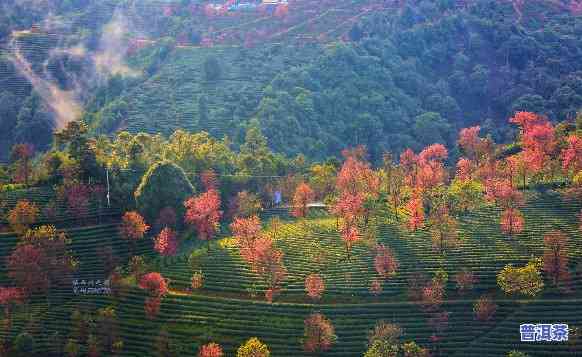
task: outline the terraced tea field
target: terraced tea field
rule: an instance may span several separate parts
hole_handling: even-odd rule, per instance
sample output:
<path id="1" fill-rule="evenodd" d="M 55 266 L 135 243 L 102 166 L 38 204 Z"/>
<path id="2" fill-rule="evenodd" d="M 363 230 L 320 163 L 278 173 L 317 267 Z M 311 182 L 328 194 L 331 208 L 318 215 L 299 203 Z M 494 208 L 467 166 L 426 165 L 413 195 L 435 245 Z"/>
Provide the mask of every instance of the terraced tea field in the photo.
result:
<path id="1" fill-rule="evenodd" d="M 529 193 L 529 202 L 523 211 L 526 219 L 526 230 L 512 239 L 503 235 L 498 228 L 499 210 L 489 206 L 460 218 L 461 245 L 443 256 L 432 251 L 430 237 L 426 231 L 410 233 L 388 219 L 380 219 L 378 241 L 390 247 L 400 263 L 398 274 L 385 282 L 381 294 L 375 297 L 369 291 L 370 282 L 376 275 L 373 264 L 374 257 L 363 242 L 355 246 L 351 261 L 346 260 L 344 247 L 335 227 L 336 219 L 314 209 L 310 218 L 302 223 L 283 216 L 283 224 L 276 232 L 266 225 L 266 233 L 274 236 L 277 247 L 283 250 L 288 274 L 281 293 L 272 304 L 265 302 L 262 295 L 264 287 L 241 258 L 232 238 L 224 234 L 213 246 L 208 254 L 206 244 L 183 242 L 180 254 L 174 257 L 155 258 L 150 267 L 170 279 L 170 293 L 162 302 L 160 314 L 152 321 L 145 317 L 143 309 L 145 294 L 134 285 L 121 292 L 118 298 L 103 296 L 74 296 L 67 287 L 54 292 L 50 309 L 44 299 L 34 300 L 30 307 L 36 326 L 47 332 L 36 342 L 38 350 L 57 351 L 57 341 L 69 335 L 72 309 L 79 308 L 91 311 L 110 305 L 115 307 L 120 323 L 119 332 L 124 342 L 123 356 L 153 356 L 156 338 L 162 326 L 168 330 L 173 348 L 183 356 L 195 356 L 199 345 L 211 341 L 220 342 L 229 357 L 248 338 L 257 336 L 269 346 L 273 356 L 305 356 L 300 344 L 305 316 L 315 311 L 321 312 L 333 322 L 338 337 L 337 344 L 324 356 L 361 356 L 365 350 L 366 333 L 381 319 L 397 323 L 405 329 L 405 339 L 413 339 L 424 347 L 434 346 L 430 339 L 433 331 L 428 322 L 430 315 L 408 300 L 406 293 L 406 280 L 416 271 L 428 274 L 442 266 L 448 272 L 447 301 L 442 308 L 450 313 L 449 325 L 437 347 L 443 356 L 502 356 L 514 348 L 534 356 L 570 356 L 568 344 L 519 344 L 519 324 L 527 322 L 567 323 L 574 327 L 582 325 L 582 312 L 580 308 L 582 281 L 578 275 L 574 279 L 575 294 L 560 295 L 554 292 L 549 283 L 541 296 L 530 300 L 507 297 L 496 286 L 495 275 L 506 263 L 523 264 L 532 256 L 541 256 L 543 251 L 542 235 L 553 229 L 561 229 L 570 237 L 568 249 L 572 268 L 582 260 L 582 241 L 575 221 L 581 205 L 564 202 L 556 193 L 542 195 Z M 127 257 L 127 244 L 119 239 L 115 223 L 67 229 L 76 256 L 80 259 L 79 276 L 96 277 L 104 266 L 95 253 L 99 247 L 110 245 L 120 257 Z M 498 309 L 492 322 L 482 323 L 473 320 L 472 306 L 476 298 L 485 292 L 494 294 Z M 326 290 L 321 301 L 313 304 L 304 293 L 304 276 L 314 272 L 320 273 L 325 280 Z M 460 296 L 456 290 L 451 276 L 464 268 L 472 270 L 479 279 L 472 292 Z M 202 253 L 201 268 L 204 274 L 204 287 L 193 292 L 189 288 L 192 271 L 188 257 L 193 250 Z M 16 243 L 16 236 L 3 233 L 0 248 L 5 257 Z M 25 325 L 23 311 L 15 314 L 13 336 Z M 137 252 L 153 258 L 150 242 L 147 238 Z M 265 211 L 264 220 L 283 211 Z M 3 270 L 1 278 L 3 284 L 9 284 Z"/>
<path id="2" fill-rule="evenodd" d="M 56 194 L 51 187 L 35 187 L 33 188 L 16 190 L 0 193 L 0 210 L 7 212 L 10 208 L 14 207 L 19 200 L 25 199 L 35 204 L 39 210 L 38 224 L 55 224 L 61 226 L 65 226 L 78 225 L 80 221 L 86 223 L 91 222 L 98 223 L 105 220 L 116 219 L 120 216 L 120 210 L 114 207 L 110 208 L 107 207 L 105 197 L 102 197 L 101 202 L 90 202 L 85 213 L 77 217 L 71 214 L 67 208 L 66 203 L 56 197 Z M 6 217 L 2 214 L 0 220 L 0 226 L 7 225 Z M 54 204 L 51 210 L 54 213 L 47 217 L 47 206 Z"/>
<path id="3" fill-rule="evenodd" d="M 324 51 L 327 42 L 345 35 L 357 20 L 386 6 L 395 6 L 394 2 L 375 4 L 364 1 L 343 1 L 327 2 L 293 1 L 287 16 L 283 19 L 260 12 L 230 12 L 222 16 L 208 17 L 196 14 L 196 25 L 203 37 L 213 40 L 211 47 L 181 43 L 171 52 L 156 74 L 126 92 L 117 100 L 128 105 L 122 122 L 108 129 L 120 128 L 133 133 L 141 132 L 170 134 L 178 128 L 193 131 L 204 130 L 216 137 L 239 135 L 238 128 L 255 115 L 264 92 L 279 73 L 283 73 L 293 67 L 299 67 L 307 64 L 307 59 L 315 58 Z M 218 59 L 221 73 L 219 77 L 211 80 L 204 77 L 204 62 L 210 57 Z M 151 46 L 129 60 L 132 67 L 141 68 L 155 46 Z M 164 3 L 141 5 L 160 7 L 159 12 L 163 11 Z M 247 38 L 252 40 L 253 46 L 249 49 L 245 42 Z"/>
<path id="4" fill-rule="evenodd" d="M 128 105 L 128 114 L 124 120 L 123 128 L 132 133 L 142 132 L 169 134 L 179 128 L 190 130 L 204 130 L 218 137 L 227 134 L 232 135 L 237 123 L 247 119 L 254 113 L 266 87 L 277 74 L 289 68 L 303 63 L 305 52 L 320 52 L 320 48 L 305 49 L 300 53 L 291 48 L 275 45 L 264 45 L 260 50 L 250 51 L 232 46 L 218 46 L 211 48 L 189 47 L 176 48 L 159 73 L 133 89 L 122 98 Z M 218 58 L 221 68 L 221 76 L 215 80 L 205 80 L 203 70 L 204 62 L 211 57 Z M 246 83 L 241 91 L 240 82 Z"/>

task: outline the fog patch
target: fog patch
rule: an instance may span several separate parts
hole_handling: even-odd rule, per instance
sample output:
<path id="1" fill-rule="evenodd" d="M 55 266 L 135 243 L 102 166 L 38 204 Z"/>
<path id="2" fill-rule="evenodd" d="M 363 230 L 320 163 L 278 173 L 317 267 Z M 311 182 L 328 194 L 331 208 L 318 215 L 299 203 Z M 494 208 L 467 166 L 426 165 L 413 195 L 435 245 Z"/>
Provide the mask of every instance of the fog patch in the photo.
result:
<path id="1" fill-rule="evenodd" d="M 139 72 L 129 67 L 125 62 L 125 55 L 128 49 L 128 44 L 126 36 L 130 27 L 128 21 L 121 11 L 116 10 L 111 21 L 104 25 L 99 45 L 99 49 L 93 58 L 97 75 L 102 79 L 115 75 L 128 76 L 139 76 Z"/>
<path id="2" fill-rule="evenodd" d="M 92 52 L 82 41 L 67 47 L 62 45 L 63 41 L 71 32 L 71 24 L 56 16 L 49 10 L 46 16 L 39 24 L 42 31 L 61 35 L 61 45 L 50 50 L 48 57 L 44 62 L 43 73 L 36 73 L 32 65 L 24 55 L 21 50 L 17 37 L 19 33 L 30 33 L 30 30 L 14 31 L 9 47 L 10 51 L 7 56 L 21 75 L 26 78 L 54 115 L 54 127 L 58 130 L 64 128 L 69 122 L 77 120 L 81 117 L 83 110 L 82 102 L 88 99 L 97 86 L 106 84 L 107 80 L 113 76 L 133 77 L 139 76 L 141 72 L 130 68 L 125 61 L 127 52 L 129 47 L 128 34 L 132 34 L 133 26 L 121 9 L 117 8 L 114 12 L 111 20 L 102 27 L 97 49 Z M 80 65 L 79 70 L 67 71 L 62 65 L 62 58 L 70 58 Z M 67 86 L 60 83 L 50 70 L 56 63 L 66 79 Z M 37 2 L 33 0 L 23 0 L 18 3 L 23 6 L 32 6 Z"/>
<path id="3" fill-rule="evenodd" d="M 55 84 L 48 80 L 44 79 L 35 73 L 31 65 L 22 54 L 19 46 L 16 40 L 13 38 L 10 45 L 11 53 L 8 57 L 20 74 L 24 76 L 30 83 L 34 89 L 54 114 L 54 125 L 56 129 L 63 129 L 70 121 L 78 120 L 82 112 L 82 108 L 76 97 L 75 90 L 68 91 L 62 90 Z"/>

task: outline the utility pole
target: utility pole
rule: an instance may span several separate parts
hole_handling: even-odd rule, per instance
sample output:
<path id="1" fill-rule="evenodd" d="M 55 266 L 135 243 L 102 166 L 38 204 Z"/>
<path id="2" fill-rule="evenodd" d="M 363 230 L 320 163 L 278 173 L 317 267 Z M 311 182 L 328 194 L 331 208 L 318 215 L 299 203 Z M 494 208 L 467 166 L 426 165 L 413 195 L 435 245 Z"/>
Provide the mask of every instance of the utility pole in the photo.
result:
<path id="1" fill-rule="evenodd" d="M 108 173 L 109 169 L 107 165 L 106 168 L 106 172 L 107 190 L 107 203 L 109 209 L 110 207 L 110 190 L 109 175 Z"/>

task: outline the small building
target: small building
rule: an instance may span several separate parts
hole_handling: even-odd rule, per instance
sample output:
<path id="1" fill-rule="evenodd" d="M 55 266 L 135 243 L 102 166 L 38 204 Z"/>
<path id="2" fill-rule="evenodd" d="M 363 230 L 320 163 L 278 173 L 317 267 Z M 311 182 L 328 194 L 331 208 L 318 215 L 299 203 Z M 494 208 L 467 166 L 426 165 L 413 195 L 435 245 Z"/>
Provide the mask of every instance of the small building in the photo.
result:
<path id="1" fill-rule="evenodd" d="M 272 5 L 287 4 L 288 2 L 288 0 L 262 0 L 262 4 L 265 5 Z"/>
<path id="2" fill-rule="evenodd" d="M 219 3 L 210 3 L 206 6 L 209 8 L 214 10 L 218 10 L 217 11 L 222 9 L 224 5 Z"/>
<path id="3" fill-rule="evenodd" d="M 257 5 L 253 3 L 249 3 L 246 2 L 242 3 L 232 5 L 229 7 L 229 11 L 254 11 L 257 7 Z"/>
<path id="4" fill-rule="evenodd" d="M 30 32 L 33 33 L 41 33 L 43 32 L 40 25 L 38 24 L 33 24 L 31 27 Z"/>

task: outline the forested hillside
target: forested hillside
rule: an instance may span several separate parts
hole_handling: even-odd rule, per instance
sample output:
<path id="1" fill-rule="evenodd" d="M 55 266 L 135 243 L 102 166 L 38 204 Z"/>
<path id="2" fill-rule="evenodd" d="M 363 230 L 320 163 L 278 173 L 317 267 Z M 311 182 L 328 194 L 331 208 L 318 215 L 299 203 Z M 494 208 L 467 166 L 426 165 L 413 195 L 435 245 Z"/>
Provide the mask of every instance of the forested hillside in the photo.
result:
<path id="1" fill-rule="evenodd" d="M 108 134 L 120 130 L 168 134 L 181 127 L 192 131 L 204 130 L 219 138 L 227 135 L 238 146 L 249 121 L 257 119 L 273 150 L 290 155 L 302 153 L 315 160 L 335 155 L 346 145 L 367 144 L 373 162 L 379 162 L 384 151 L 400 152 L 406 147 L 417 149 L 438 141 L 451 147 L 458 130 L 464 126 L 480 124 L 486 134 L 503 143 L 514 136 L 505 120 L 517 110 L 528 110 L 547 115 L 553 121 L 570 119 L 582 103 L 582 66 L 578 60 L 582 46 L 582 22 L 577 1 L 389 1 L 384 3 L 368 1 L 293 1 L 270 10 L 258 7 L 256 11 L 216 9 L 210 12 L 209 4 L 190 1 L 175 2 L 89 1 L 52 1 L 38 8 L 35 1 L 8 1 L 0 34 L 6 50 L 0 58 L 0 91 L 1 159 L 6 160 L 9 146 L 16 142 L 35 142 L 38 149 L 46 148 L 50 141 L 51 117 L 59 116 L 50 102 L 56 98 L 42 94 L 14 60 L 14 43 L 22 50 L 34 73 L 61 92 L 70 93 L 84 111 L 82 117 L 94 132 Z"/>
<path id="2" fill-rule="evenodd" d="M 296 153 L 308 148 L 311 154 L 326 154 L 337 150 L 343 143 L 364 144 L 379 150 L 371 153 L 375 160 L 379 159 L 383 150 L 400 151 L 405 147 L 419 148 L 433 142 L 450 143 L 460 127 L 480 123 L 487 133 L 504 142 L 514 134 L 506 126 L 505 119 L 517 110 L 530 110 L 546 114 L 553 120 L 570 118 L 581 104 L 579 54 L 581 46 L 579 33 L 581 24 L 580 19 L 542 2 L 527 2 L 521 22 L 510 2 L 482 1 L 454 11 L 427 1 L 415 7 L 407 7 L 396 17 L 390 17 L 390 11 L 380 12 L 367 18 L 351 31 L 353 42 L 337 44 L 309 64 L 281 74 L 272 82 L 259 106 L 258 116 L 275 149 Z M 546 18 L 541 19 L 533 15 L 544 13 Z"/>

